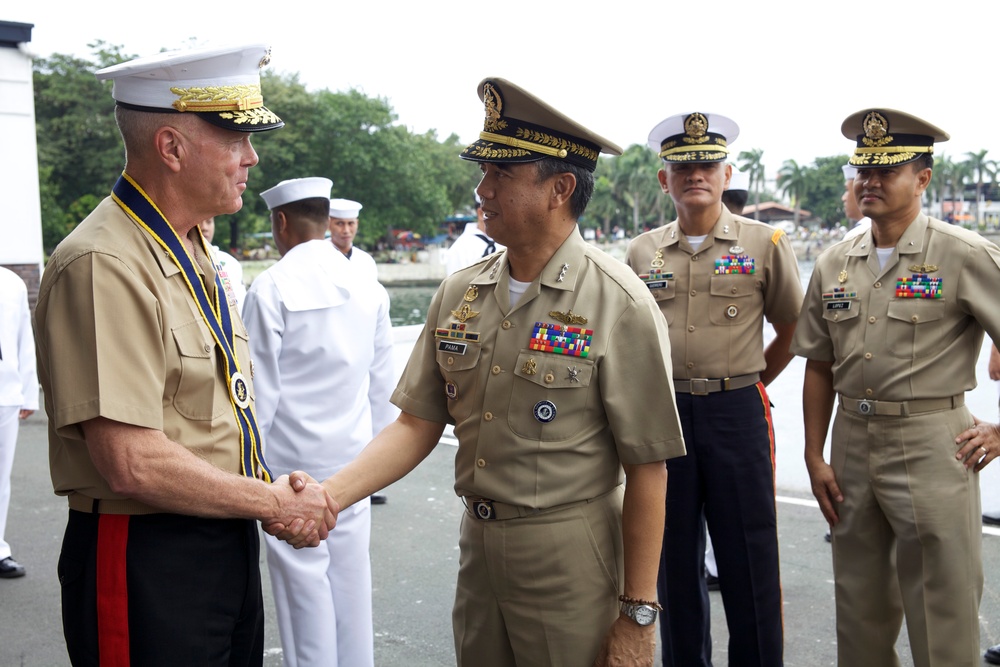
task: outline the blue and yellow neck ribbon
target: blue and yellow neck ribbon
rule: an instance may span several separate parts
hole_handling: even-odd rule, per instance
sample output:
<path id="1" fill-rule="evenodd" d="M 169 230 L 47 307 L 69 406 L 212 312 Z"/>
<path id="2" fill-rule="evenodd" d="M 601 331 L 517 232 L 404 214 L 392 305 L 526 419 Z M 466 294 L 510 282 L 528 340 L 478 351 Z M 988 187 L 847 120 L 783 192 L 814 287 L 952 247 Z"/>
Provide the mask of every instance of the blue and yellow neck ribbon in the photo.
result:
<path id="1" fill-rule="evenodd" d="M 266 482 L 272 481 L 272 475 L 263 458 L 262 444 L 255 416 L 249 398 L 249 389 L 235 353 L 233 325 L 224 286 L 217 270 L 215 278 L 215 299 L 211 298 L 183 241 L 155 204 L 132 178 L 124 172 L 113 188 L 112 197 L 128 216 L 147 232 L 166 252 L 180 270 L 204 320 L 219 347 L 224 353 L 225 372 L 228 383 L 231 403 L 240 431 L 241 473 L 248 477 L 257 477 L 257 471 Z M 206 257 L 210 256 L 202 241 Z"/>

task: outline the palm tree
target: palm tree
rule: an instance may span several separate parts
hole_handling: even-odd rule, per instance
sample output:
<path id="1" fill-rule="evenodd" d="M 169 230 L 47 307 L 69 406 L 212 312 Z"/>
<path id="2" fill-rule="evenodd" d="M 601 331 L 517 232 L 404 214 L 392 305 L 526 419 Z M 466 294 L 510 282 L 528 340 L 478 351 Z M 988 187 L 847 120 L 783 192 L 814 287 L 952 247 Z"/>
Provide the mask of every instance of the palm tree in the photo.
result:
<path id="1" fill-rule="evenodd" d="M 800 205 L 808 189 L 809 175 L 809 169 L 799 165 L 794 159 L 787 159 L 782 165 L 778 172 L 777 182 L 778 192 L 789 197 L 794 211 L 794 225 L 798 227 L 800 215 Z"/>
<path id="2" fill-rule="evenodd" d="M 975 206 L 977 227 L 982 224 L 980 205 L 982 190 L 986 176 L 991 184 L 997 175 L 997 169 L 998 165 L 996 161 L 986 159 L 987 149 L 976 152 L 966 152 L 967 159 L 964 163 L 971 175 L 975 178 L 976 192 Z"/>
<path id="3" fill-rule="evenodd" d="M 761 187 L 765 178 L 765 168 L 762 162 L 763 149 L 755 148 L 750 150 L 739 152 L 738 159 L 742 162 L 739 166 L 741 171 L 747 172 L 750 180 L 750 188 L 754 193 L 754 202 L 755 208 L 754 215 L 754 219 L 758 219 L 759 211 Z"/>

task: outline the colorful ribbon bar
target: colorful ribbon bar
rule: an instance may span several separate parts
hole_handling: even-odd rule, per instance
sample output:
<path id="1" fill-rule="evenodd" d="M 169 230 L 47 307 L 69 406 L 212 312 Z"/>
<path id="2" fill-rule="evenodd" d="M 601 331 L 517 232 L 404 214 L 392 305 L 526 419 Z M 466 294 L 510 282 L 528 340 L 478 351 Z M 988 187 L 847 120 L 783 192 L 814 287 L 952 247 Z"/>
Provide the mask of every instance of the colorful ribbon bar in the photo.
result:
<path id="1" fill-rule="evenodd" d="M 588 356 L 593 335 L 593 330 L 555 324 L 536 322 L 529 343 L 529 349 L 584 358 Z"/>
<path id="2" fill-rule="evenodd" d="M 462 340 L 477 342 L 480 338 L 480 333 L 466 331 L 466 323 L 452 323 L 449 328 L 437 328 L 435 331 L 435 338 L 443 339 Z"/>
<path id="3" fill-rule="evenodd" d="M 742 274 L 751 274 L 755 273 L 755 262 L 754 258 L 743 255 L 726 255 L 715 261 L 715 269 L 714 274 L 719 275 Z"/>
<path id="4" fill-rule="evenodd" d="M 832 292 L 824 293 L 822 295 L 822 300 L 852 299 L 856 299 L 858 296 L 856 291 L 847 292 L 845 288 L 834 288 Z"/>
<path id="5" fill-rule="evenodd" d="M 932 278 L 925 274 L 914 274 L 909 278 L 898 278 L 896 285 L 896 298 L 911 298 L 934 299 L 943 298 L 943 278 L 938 277 Z"/>

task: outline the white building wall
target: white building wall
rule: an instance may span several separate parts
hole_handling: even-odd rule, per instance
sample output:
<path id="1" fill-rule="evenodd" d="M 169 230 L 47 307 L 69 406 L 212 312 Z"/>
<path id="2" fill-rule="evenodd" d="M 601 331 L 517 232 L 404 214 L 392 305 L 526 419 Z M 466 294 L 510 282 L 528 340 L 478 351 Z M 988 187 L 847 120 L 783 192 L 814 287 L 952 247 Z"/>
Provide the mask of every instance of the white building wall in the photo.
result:
<path id="1" fill-rule="evenodd" d="M 37 264 L 40 270 L 43 259 L 36 134 L 32 78 L 32 58 L 21 48 L 0 48 L 0 229 L 3 241 L 0 245 L 0 265 L 14 265 Z"/>

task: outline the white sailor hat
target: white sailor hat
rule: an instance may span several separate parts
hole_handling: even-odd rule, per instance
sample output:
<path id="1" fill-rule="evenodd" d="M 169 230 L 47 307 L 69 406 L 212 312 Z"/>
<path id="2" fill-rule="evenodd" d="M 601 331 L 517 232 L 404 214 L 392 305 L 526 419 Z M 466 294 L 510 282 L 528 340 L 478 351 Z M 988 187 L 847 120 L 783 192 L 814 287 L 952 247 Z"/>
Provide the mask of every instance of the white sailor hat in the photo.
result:
<path id="1" fill-rule="evenodd" d="M 99 70 L 96 74 L 98 81 L 110 80 L 114 82 L 112 94 L 118 106 L 141 111 L 168 113 L 192 112 L 210 123 L 228 129 L 245 132 L 253 132 L 281 128 L 284 123 L 280 118 L 264 106 L 260 83 L 260 70 L 271 60 L 268 47 L 262 44 L 234 46 L 212 46 L 165 52 L 132 60 Z"/>
<path id="2" fill-rule="evenodd" d="M 696 163 L 719 162 L 726 160 L 729 153 L 728 146 L 734 142 L 740 133 L 736 123 L 729 118 L 718 114 L 701 112 L 692 112 L 668 117 L 653 128 L 648 137 L 648 146 L 655 151 L 664 162 L 692 162 Z"/>
<path id="3" fill-rule="evenodd" d="M 260 193 L 266 204 L 270 210 L 289 203 L 312 198 L 329 198 L 333 183 L 330 179 L 323 177 L 306 177 L 286 180 L 279 183 L 271 188 Z"/>
<path id="4" fill-rule="evenodd" d="M 749 173 L 740 171 L 734 165 L 732 171 L 728 190 L 733 191 L 747 191 L 749 188 L 749 182 L 750 180 Z"/>
<path id="5" fill-rule="evenodd" d="M 477 92 L 485 107 L 484 125 L 478 140 L 466 147 L 459 157 L 476 162 L 515 163 L 538 161 L 550 157 L 566 161 L 593 172 L 596 168 L 598 156 L 602 153 L 622 155 L 620 147 L 578 123 L 519 86 L 502 78 L 491 77 L 480 81 Z"/>
<path id="6" fill-rule="evenodd" d="M 340 198 L 335 198 L 330 200 L 330 217 L 342 219 L 351 219 L 358 218 L 360 210 L 363 208 L 362 204 L 351 200 Z"/>

